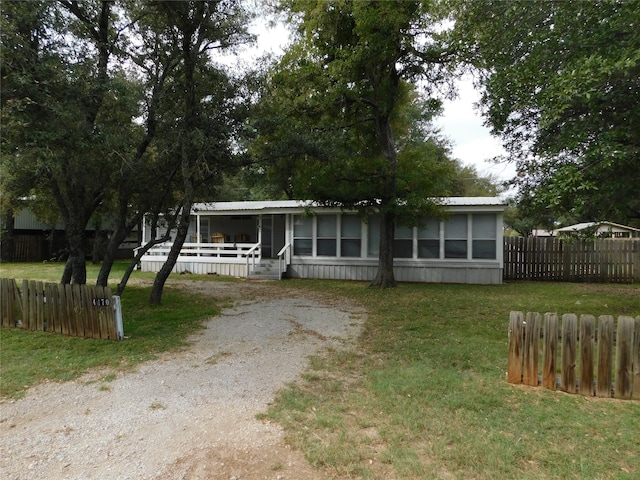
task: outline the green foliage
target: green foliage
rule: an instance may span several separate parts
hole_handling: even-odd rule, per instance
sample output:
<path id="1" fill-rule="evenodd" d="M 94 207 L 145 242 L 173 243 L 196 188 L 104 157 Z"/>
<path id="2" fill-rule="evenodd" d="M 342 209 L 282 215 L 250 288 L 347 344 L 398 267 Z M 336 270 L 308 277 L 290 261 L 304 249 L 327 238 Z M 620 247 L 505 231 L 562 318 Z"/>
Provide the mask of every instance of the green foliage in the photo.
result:
<path id="1" fill-rule="evenodd" d="M 518 176 L 514 182 L 520 189 L 520 206 L 532 216 L 542 217 L 547 208 L 556 215 L 572 216 L 580 220 L 607 220 L 625 223 L 632 219 L 640 220 L 640 208 L 638 159 L 640 155 L 640 109 L 640 37 L 637 32 L 640 21 L 640 9 L 637 1 L 549 2 L 542 1 L 516 2 L 498 0 L 489 2 L 462 2 L 456 19 L 462 42 L 472 42 L 471 61 L 483 71 L 479 82 L 486 88 L 481 101 L 487 120 L 495 133 L 503 137 L 510 157 L 517 162 Z"/>
<path id="2" fill-rule="evenodd" d="M 440 107 L 438 91 L 452 77 L 451 68 L 456 56 L 441 22 L 445 19 L 435 5 L 411 1 L 378 2 L 374 1 L 297 1 L 283 2 L 291 21 L 298 22 L 298 38 L 279 63 L 267 76 L 266 90 L 262 92 L 255 127 L 259 135 L 254 143 L 254 153 L 273 162 L 262 170 L 292 198 L 308 198 L 332 205 L 381 212 L 385 219 L 381 224 L 380 268 L 374 285 L 393 286 L 392 245 L 394 219 L 403 222 L 436 209 L 437 202 L 429 199 L 447 194 L 453 170 L 445 144 L 428 124 Z"/>

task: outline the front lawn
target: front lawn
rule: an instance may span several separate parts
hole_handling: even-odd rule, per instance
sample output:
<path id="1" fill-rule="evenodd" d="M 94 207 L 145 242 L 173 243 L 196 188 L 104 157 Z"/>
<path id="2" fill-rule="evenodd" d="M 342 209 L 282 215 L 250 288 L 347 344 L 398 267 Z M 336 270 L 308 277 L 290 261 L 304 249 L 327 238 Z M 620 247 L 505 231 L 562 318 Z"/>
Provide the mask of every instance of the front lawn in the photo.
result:
<path id="1" fill-rule="evenodd" d="M 391 290 L 371 289 L 359 282 L 290 280 L 271 284 L 273 289 L 292 296 L 309 290 L 333 299 L 358 303 L 369 311 L 363 334 L 352 350 L 335 350 L 311 358 L 310 366 L 300 381 L 280 391 L 270 410 L 263 417 L 283 424 L 288 442 L 303 452 L 311 463 L 335 478 L 393 479 L 470 478 L 486 479 L 595 478 L 635 479 L 640 476 L 640 402 L 590 398 L 506 383 L 507 331 L 510 310 L 640 316 L 640 286 L 632 285 L 513 283 L 497 286 L 406 284 Z M 80 339 L 6 328 L 0 329 L 0 388 L 3 397 L 17 398 L 31 386 L 46 379 L 64 382 L 98 366 L 104 369 L 103 383 L 110 381 L 116 372 L 153 358 L 160 352 L 181 347 L 188 335 L 202 325 L 202 320 L 219 312 L 213 301 L 167 286 L 161 306 L 148 306 L 149 288 L 133 283 L 124 292 L 125 342 Z M 58 281 L 61 265 L 16 265 L 15 276 L 5 263 L 1 276 Z M 220 277 L 182 276 L 203 281 L 234 281 Z M 153 275 L 136 273 L 134 277 L 149 283 Z"/>
<path id="2" fill-rule="evenodd" d="M 494 286 L 430 285 L 401 285 L 397 290 L 372 290 L 357 282 L 300 282 L 300 287 L 323 291 L 333 296 L 346 296 L 364 305 L 369 313 L 365 331 L 356 350 L 315 357 L 303 380 L 282 391 L 267 416 L 285 425 L 288 441 L 303 451 L 312 464 L 339 475 L 376 479 L 487 478 L 640 478 L 640 402 L 589 398 L 506 383 L 507 331 L 510 310 L 588 314 L 640 315 L 640 287 L 628 285 L 517 283 Z"/>

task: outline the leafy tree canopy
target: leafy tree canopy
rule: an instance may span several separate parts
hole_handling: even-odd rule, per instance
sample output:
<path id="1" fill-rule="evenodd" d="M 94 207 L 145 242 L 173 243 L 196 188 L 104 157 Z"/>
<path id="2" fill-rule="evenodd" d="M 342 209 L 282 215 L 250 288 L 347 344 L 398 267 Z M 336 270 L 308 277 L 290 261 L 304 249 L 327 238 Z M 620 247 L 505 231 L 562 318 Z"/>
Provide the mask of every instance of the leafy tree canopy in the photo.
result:
<path id="1" fill-rule="evenodd" d="M 436 211 L 437 204 L 431 198 L 446 194 L 453 168 L 444 145 L 424 128 L 439 108 L 438 91 L 446 89 L 447 82 L 451 79 L 456 49 L 450 42 L 443 22 L 445 18 L 438 2 L 392 1 L 293 1 L 282 2 L 292 21 L 299 21 L 298 38 L 275 69 L 270 72 L 255 126 L 260 135 L 254 145 L 255 152 L 275 163 L 264 171 L 278 183 L 289 197 L 309 198 L 330 204 L 382 213 L 379 270 L 373 284 L 383 287 L 393 286 L 393 246 L 394 224 L 415 221 L 416 214 Z"/>
<path id="2" fill-rule="evenodd" d="M 570 216 L 580 220 L 640 221 L 640 107 L 640 3 L 634 0 L 612 1 L 532 1 L 520 2 L 494 0 L 479 2 L 462 2 L 457 13 L 457 25 L 463 41 L 471 42 L 472 62 L 483 71 L 479 81 L 485 88 L 481 103 L 486 118 L 494 133 L 502 136 L 510 157 L 518 163 L 515 183 L 519 188 L 519 203 L 522 210 L 540 218 L 550 211 L 556 216 Z"/>

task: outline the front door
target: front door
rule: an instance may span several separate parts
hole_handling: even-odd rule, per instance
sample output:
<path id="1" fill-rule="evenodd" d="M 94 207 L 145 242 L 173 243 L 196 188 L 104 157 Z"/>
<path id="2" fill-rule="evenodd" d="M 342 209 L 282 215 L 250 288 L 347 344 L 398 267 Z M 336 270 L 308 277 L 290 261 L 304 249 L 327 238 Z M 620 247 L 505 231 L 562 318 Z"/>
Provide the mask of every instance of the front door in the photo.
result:
<path id="1" fill-rule="evenodd" d="M 284 246 L 285 242 L 285 215 L 273 215 L 263 215 L 261 220 L 262 228 L 261 236 L 262 248 L 262 256 L 265 258 L 274 258 Z"/>
<path id="2" fill-rule="evenodd" d="M 262 230 L 261 234 L 262 248 L 262 256 L 265 258 L 271 258 L 273 255 L 272 247 L 273 243 L 273 215 L 262 215 Z"/>

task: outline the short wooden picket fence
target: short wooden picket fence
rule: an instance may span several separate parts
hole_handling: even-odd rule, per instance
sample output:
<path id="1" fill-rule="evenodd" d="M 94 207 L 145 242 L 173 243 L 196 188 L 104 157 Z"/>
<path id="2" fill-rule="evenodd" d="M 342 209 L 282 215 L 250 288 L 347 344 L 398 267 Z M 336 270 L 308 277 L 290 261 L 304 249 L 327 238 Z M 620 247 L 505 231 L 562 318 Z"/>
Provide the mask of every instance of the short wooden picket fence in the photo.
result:
<path id="1" fill-rule="evenodd" d="M 509 383 L 539 386 L 554 390 L 558 388 L 564 392 L 581 394 L 586 396 L 613 397 L 620 399 L 640 399 L 640 317 L 619 316 L 615 330 L 613 316 L 603 315 L 596 320 L 593 315 L 580 315 L 579 320 L 576 314 L 563 314 L 561 326 L 556 313 L 541 313 L 511 311 L 509 325 L 509 352 L 507 378 Z M 539 363 L 541 351 L 541 368 Z"/>
<path id="2" fill-rule="evenodd" d="M 121 328 L 118 328 L 114 308 L 114 300 L 118 297 L 113 297 L 109 287 L 47 283 L 24 280 L 20 289 L 15 279 L 0 278 L 0 324 L 6 327 L 14 327 L 34 331 L 56 332 L 63 335 L 99 339 L 122 339 Z"/>

